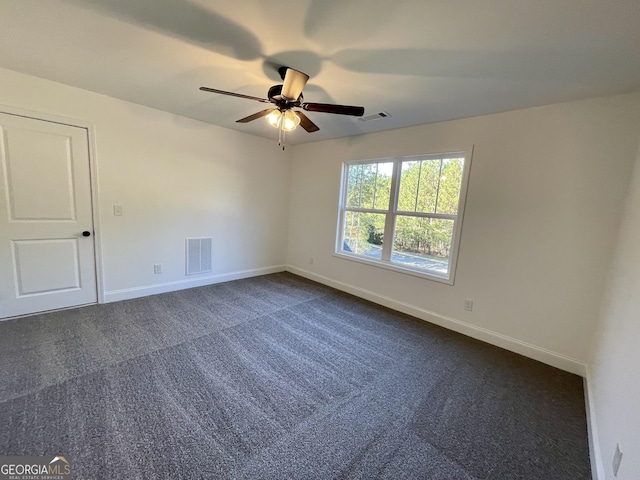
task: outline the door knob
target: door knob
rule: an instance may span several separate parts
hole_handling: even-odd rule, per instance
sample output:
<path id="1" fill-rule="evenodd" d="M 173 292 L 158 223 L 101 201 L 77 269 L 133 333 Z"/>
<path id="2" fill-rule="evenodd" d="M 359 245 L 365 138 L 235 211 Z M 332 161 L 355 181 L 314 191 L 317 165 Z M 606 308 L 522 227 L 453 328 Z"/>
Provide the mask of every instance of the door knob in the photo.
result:
<path id="1" fill-rule="evenodd" d="M 83 231 L 82 234 L 84 237 L 89 237 L 91 234 L 91 232 L 89 231 Z"/>

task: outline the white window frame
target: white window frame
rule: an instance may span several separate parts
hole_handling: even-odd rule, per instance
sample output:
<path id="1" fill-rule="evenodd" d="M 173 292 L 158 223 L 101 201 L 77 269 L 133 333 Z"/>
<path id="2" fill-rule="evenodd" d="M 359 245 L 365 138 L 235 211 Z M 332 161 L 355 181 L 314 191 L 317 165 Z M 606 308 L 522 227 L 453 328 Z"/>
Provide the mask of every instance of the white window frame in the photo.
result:
<path id="1" fill-rule="evenodd" d="M 334 256 L 344 259 L 415 276 L 451 285 L 454 284 L 462 230 L 473 147 L 463 149 L 449 149 L 439 152 L 414 155 L 350 161 L 344 162 L 342 167 L 341 186 L 335 251 Z M 457 215 L 417 212 L 407 212 L 398 210 L 398 196 L 403 162 L 446 158 L 464 158 L 464 162 Z M 447 274 L 424 268 L 411 267 L 390 260 L 393 250 L 393 238 L 397 217 L 403 215 L 417 217 L 449 219 L 454 221 L 452 240 Z M 387 210 L 368 208 L 346 207 L 348 172 L 350 166 L 361 164 L 383 163 L 394 162 L 393 169 L 390 194 L 390 203 Z M 382 247 L 382 259 L 375 259 L 359 254 L 343 251 L 343 228 L 347 212 L 374 213 L 387 215 L 384 231 L 384 239 L 392 239 L 392 241 L 384 241 Z"/>

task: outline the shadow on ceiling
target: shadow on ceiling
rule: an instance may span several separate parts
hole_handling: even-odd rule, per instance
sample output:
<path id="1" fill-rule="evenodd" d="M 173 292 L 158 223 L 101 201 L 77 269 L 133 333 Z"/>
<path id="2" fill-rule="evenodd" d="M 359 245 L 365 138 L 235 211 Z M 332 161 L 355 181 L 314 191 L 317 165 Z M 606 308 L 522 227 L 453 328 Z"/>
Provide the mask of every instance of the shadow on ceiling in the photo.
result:
<path id="1" fill-rule="evenodd" d="M 65 0 L 81 7 L 93 9 L 127 22 L 143 26 L 152 30 L 184 40 L 201 47 L 241 60 L 253 60 L 262 57 L 262 45 L 258 39 L 253 33 L 242 26 L 212 11 L 185 0 L 175 0 L 158 5 L 157 0 Z"/>

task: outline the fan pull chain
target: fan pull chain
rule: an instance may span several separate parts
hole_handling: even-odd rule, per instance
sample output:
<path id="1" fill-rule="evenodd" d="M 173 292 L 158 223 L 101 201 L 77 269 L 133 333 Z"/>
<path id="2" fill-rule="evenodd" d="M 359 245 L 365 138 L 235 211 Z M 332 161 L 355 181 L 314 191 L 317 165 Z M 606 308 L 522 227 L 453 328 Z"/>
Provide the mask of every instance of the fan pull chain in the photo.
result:
<path id="1" fill-rule="evenodd" d="M 282 129 L 283 123 L 283 116 L 281 116 L 278 123 L 278 127 L 277 127 L 279 132 L 278 143 L 279 146 L 282 146 L 283 152 L 285 149 L 285 136 L 286 132 Z"/>

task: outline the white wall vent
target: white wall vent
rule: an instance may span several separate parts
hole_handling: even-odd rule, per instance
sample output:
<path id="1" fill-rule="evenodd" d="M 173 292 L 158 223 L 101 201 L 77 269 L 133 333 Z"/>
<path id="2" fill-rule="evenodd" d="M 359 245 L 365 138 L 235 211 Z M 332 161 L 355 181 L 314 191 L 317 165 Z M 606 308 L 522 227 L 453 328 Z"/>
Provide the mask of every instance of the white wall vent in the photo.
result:
<path id="1" fill-rule="evenodd" d="M 186 274 L 191 275 L 212 272 L 212 238 L 188 238 L 186 241 Z"/>
<path id="2" fill-rule="evenodd" d="M 391 117 L 391 115 L 386 112 L 383 111 L 376 113 L 365 116 L 359 117 L 357 118 L 361 121 L 369 121 L 378 119 L 383 118 Z"/>

